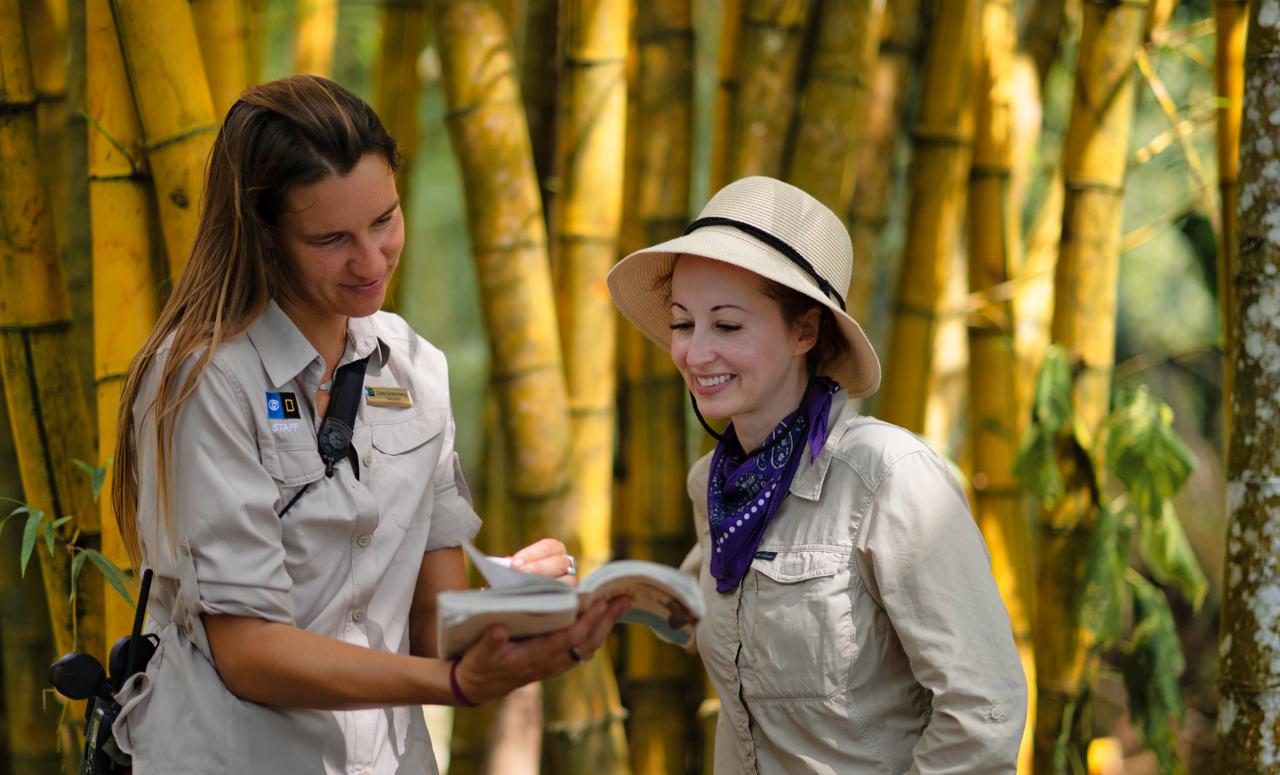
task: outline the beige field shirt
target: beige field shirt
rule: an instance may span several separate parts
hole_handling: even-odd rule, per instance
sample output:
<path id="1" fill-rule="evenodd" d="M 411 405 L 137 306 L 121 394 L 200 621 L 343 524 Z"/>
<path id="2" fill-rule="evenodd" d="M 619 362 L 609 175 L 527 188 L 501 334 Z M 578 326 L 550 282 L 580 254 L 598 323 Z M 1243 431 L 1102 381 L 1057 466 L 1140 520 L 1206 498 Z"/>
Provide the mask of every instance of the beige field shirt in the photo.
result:
<path id="1" fill-rule="evenodd" d="M 706 503 L 710 455 L 698 461 L 687 478 L 700 542 L 684 566 L 697 572 L 708 610 L 697 631 L 698 648 L 721 701 L 715 748 L 716 775 L 827 773 L 1013 773 L 1025 720 L 1027 689 L 1006 610 L 995 585 L 985 544 L 945 463 L 908 431 L 857 413 L 841 391 L 833 402 L 829 436 L 814 464 L 807 450 L 785 501 L 770 522 L 747 575 L 733 592 L 719 594 L 708 566 L 710 543 Z"/>
<path id="2" fill-rule="evenodd" d="M 424 553 L 469 541 L 479 527 L 455 454 L 444 356 L 390 312 L 350 321 L 344 363 L 370 355 L 364 385 L 408 388 L 413 407 L 374 406 L 362 396 L 352 439 L 360 466 L 358 480 L 345 460 L 326 478 L 316 443 L 317 418 L 311 409 L 324 365 L 317 352 L 273 302 L 246 333 L 222 345 L 177 417 L 172 455 L 174 536 L 168 534 L 157 511 L 153 412 L 142 413 L 156 394 L 160 364 L 150 370 L 134 409 L 140 480 L 139 529 L 146 561 L 156 574 L 149 611 L 162 643 L 145 672 L 120 694 L 125 709 L 115 727 L 119 741 L 134 757 L 134 773 L 402 774 L 437 772 L 421 709 L 407 707 L 341 712 L 281 708 L 239 700 L 226 689 L 214 668 L 200 613 L 233 614 L 289 624 L 345 642 L 389 652 L 409 653 L 409 609 Z M 310 487 L 283 518 L 277 516 L 291 497 L 310 482 Z"/>

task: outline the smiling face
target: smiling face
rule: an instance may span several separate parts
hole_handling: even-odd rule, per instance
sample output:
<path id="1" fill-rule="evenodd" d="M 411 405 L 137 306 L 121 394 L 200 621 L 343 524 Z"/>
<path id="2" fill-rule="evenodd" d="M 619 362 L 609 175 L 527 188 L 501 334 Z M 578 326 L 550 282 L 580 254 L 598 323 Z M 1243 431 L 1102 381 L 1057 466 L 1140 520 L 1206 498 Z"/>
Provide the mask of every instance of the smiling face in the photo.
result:
<path id="1" fill-rule="evenodd" d="M 366 154 L 347 175 L 330 175 L 318 182 L 293 188 L 285 195 L 285 211 L 280 220 L 280 246 L 292 270 L 293 284 L 286 298 L 279 299 L 281 306 L 304 334 L 340 325 L 344 331 L 346 318 L 370 316 L 381 307 L 404 242 L 404 226 L 392 169 L 379 154 Z"/>
<path id="2" fill-rule="evenodd" d="M 786 323 L 779 303 L 765 295 L 759 275 L 719 261 L 688 255 L 678 257 L 671 277 L 671 355 L 704 416 L 718 418 L 731 417 L 743 449 L 754 450 L 778 423 L 798 406 L 808 382 L 805 355 L 816 341 L 816 315 L 793 326 Z"/>

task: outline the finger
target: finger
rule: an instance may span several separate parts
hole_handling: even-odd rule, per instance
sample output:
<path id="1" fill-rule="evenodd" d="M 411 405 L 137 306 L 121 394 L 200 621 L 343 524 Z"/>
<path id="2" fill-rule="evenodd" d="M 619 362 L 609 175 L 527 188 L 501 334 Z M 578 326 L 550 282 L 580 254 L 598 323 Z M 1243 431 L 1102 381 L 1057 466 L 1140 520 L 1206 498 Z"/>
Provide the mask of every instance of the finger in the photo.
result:
<path id="1" fill-rule="evenodd" d="M 620 596 L 611 600 L 603 613 L 599 622 L 593 627 L 588 636 L 587 647 L 590 651 L 583 651 L 582 654 L 592 653 L 602 645 L 619 619 L 631 607 L 632 599 L 628 596 Z"/>
<path id="2" fill-rule="evenodd" d="M 567 575 L 570 567 L 569 555 L 561 554 L 534 560 L 529 560 L 520 566 L 521 571 L 558 579 Z M 513 568 L 515 564 L 513 560 Z"/>
<path id="3" fill-rule="evenodd" d="M 533 562 L 556 556 L 567 556 L 566 546 L 558 540 L 551 538 L 544 538 L 517 551 L 512 557 L 512 566 L 523 568 Z"/>

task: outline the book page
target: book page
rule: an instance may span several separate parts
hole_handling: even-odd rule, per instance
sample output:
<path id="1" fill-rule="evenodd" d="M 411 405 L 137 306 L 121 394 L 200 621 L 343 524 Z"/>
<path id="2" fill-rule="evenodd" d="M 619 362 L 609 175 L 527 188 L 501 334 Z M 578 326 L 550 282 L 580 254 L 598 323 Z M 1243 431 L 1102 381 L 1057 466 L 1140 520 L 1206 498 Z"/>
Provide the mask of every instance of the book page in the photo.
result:
<path id="1" fill-rule="evenodd" d="M 542 592 L 547 591 L 562 592 L 566 589 L 566 585 L 554 579 L 513 569 L 502 561 L 508 558 L 496 558 L 488 556 L 470 544 L 464 544 L 463 549 L 492 589 L 510 592 Z"/>
<path id="2" fill-rule="evenodd" d="M 588 606 L 596 599 L 608 599 L 626 594 L 633 599 L 632 607 L 621 617 L 621 621 L 647 625 L 663 640 L 683 647 L 693 639 L 695 627 L 705 612 L 697 582 L 690 576 L 670 567 L 646 561 L 623 560 L 607 564 L 592 574 L 583 583 L 583 607 Z"/>

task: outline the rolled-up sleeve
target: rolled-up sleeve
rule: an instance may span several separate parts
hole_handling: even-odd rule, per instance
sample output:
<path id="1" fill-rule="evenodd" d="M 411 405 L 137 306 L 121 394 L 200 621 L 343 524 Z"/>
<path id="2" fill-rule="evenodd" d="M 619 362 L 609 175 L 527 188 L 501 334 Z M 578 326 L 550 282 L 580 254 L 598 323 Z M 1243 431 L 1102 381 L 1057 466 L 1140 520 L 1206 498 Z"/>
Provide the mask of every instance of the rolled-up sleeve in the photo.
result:
<path id="1" fill-rule="evenodd" d="M 214 363 L 209 364 L 193 393 L 182 405 L 176 417 L 173 439 L 173 520 L 181 540 L 186 540 L 194 567 L 201 612 L 245 616 L 292 624 L 291 579 L 286 569 L 280 521 L 275 512 L 278 488 L 260 461 L 249 400 L 243 389 Z"/>
<path id="2" fill-rule="evenodd" d="M 908 453 L 890 465 L 876 492 L 865 526 L 862 550 L 872 584 L 903 646 L 916 680 L 932 693 L 932 716 L 913 753 L 912 773 L 1013 773 L 1026 716 L 1027 689 L 1006 609 L 994 581 L 985 544 L 967 508 L 965 497 L 943 462 L 928 450 Z"/>
<path id="3" fill-rule="evenodd" d="M 426 551 L 459 546 L 472 540 L 481 527 L 481 521 L 474 509 L 470 492 L 454 447 L 455 425 L 451 416 L 444 432 L 445 436 L 438 463 L 433 473 L 433 510 Z"/>

